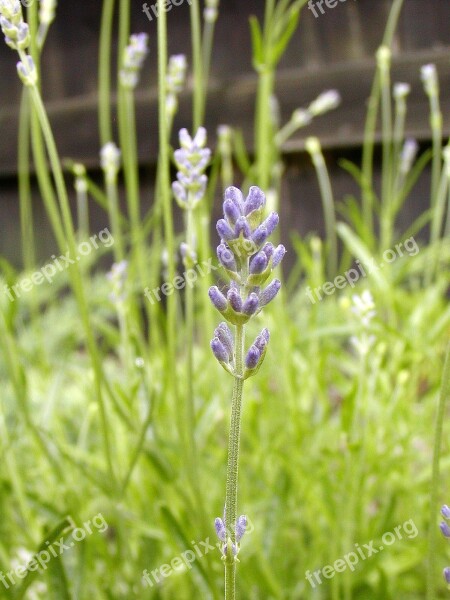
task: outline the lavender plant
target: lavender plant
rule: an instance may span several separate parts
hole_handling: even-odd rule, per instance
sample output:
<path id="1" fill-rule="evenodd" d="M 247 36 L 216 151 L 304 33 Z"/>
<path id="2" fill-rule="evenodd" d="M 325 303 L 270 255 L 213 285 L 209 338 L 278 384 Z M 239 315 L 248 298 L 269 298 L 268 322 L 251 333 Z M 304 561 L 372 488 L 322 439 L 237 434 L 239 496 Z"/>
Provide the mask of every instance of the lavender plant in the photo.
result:
<path id="1" fill-rule="evenodd" d="M 217 248 L 218 259 L 230 279 L 230 285 L 226 295 L 216 286 L 210 287 L 209 296 L 214 306 L 234 328 L 235 336 L 225 321 L 216 328 L 211 348 L 216 358 L 223 368 L 234 377 L 229 438 L 225 509 L 223 519 L 216 517 L 215 524 L 217 536 L 223 542 L 222 551 L 225 568 L 225 599 L 232 600 L 236 599 L 236 564 L 238 560 L 239 543 L 246 529 L 247 520 L 244 515 L 237 518 L 238 473 L 243 386 L 244 380 L 256 373 L 264 360 L 269 340 L 269 330 L 263 329 L 245 354 L 245 324 L 259 313 L 277 295 L 282 283 L 276 278 L 264 287 L 274 268 L 279 265 L 285 254 L 284 245 L 274 246 L 267 240 L 278 225 L 279 217 L 274 211 L 267 218 L 263 218 L 266 199 L 261 189 L 252 185 L 245 201 L 241 191 L 235 187 L 230 187 L 225 190 L 223 207 L 224 217 L 217 222 L 217 231 L 222 241 Z"/>

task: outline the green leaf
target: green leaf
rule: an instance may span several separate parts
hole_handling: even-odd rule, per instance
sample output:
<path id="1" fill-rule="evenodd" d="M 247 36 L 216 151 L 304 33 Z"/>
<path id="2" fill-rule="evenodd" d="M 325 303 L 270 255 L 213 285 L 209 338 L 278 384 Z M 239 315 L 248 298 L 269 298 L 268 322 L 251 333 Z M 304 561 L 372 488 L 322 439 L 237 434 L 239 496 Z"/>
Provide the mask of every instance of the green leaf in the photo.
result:
<path id="1" fill-rule="evenodd" d="M 338 234 L 355 257 L 359 259 L 365 268 L 367 275 L 373 279 L 381 291 L 388 293 L 389 291 L 389 285 L 380 268 L 376 260 L 374 262 L 375 257 L 371 254 L 370 250 L 360 237 L 355 234 L 350 228 L 349 226 L 342 222 L 337 224 L 337 230 Z M 372 269 L 369 268 L 373 265 Z"/>
<path id="2" fill-rule="evenodd" d="M 252 43 L 253 53 L 253 63 L 256 70 L 264 63 L 264 51 L 262 34 L 260 26 L 258 21 L 256 17 L 252 15 L 249 19 Z"/>
<path id="3" fill-rule="evenodd" d="M 14 596 L 14 600 L 21 600 L 30 586 L 40 575 L 38 570 L 29 570 L 29 566 L 34 566 L 38 561 L 39 553 L 45 551 L 55 542 L 66 536 L 73 528 L 73 524 L 67 516 L 50 532 L 40 544 L 36 553 L 30 561 L 27 568 L 27 573 L 24 578 L 23 583 Z M 60 555 L 54 557 L 53 555 L 46 566 L 46 572 L 49 582 L 48 598 L 56 600 L 71 600 L 67 579 Z"/>
<path id="4" fill-rule="evenodd" d="M 286 26 L 282 28 L 283 33 L 277 42 L 275 43 L 271 59 L 272 66 L 276 66 L 283 54 L 297 27 L 299 19 L 300 10 L 300 6 L 293 6 L 289 11 L 287 22 L 281 24 Z"/>

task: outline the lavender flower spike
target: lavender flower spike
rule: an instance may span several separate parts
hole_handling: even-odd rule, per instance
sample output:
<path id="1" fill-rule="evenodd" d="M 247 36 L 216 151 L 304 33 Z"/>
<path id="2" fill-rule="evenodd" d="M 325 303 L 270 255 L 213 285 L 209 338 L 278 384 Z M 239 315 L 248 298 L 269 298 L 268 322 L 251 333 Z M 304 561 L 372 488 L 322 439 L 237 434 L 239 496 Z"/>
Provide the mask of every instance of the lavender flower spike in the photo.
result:
<path id="1" fill-rule="evenodd" d="M 233 572 L 239 551 L 239 543 L 248 527 L 246 515 L 237 516 L 237 478 L 239 458 L 239 438 L 243 388 L 244 380 L 255 374 L 262 364 L 266 353 L 269 340 L 269 332 L 264 328 L 247 351 L 245 351 L 245 324 L 275 297 L 282 284 L 276 279 L 272 281 L 261 291 L 261 287 L 268 280 L 274 268 L 278 266 L 285 254 L 285 247 L 280 245 L 276 248 L 267 240 L 278 225 L 279 219 L 275 212 L 265 218 L 264 212 L 266 201 L 263 191 L 256 186 L 252 186 L 246 200 L 238 188 L 230 187 L 225 190 L 223 208 L 224 218 L 219 219 L 216 226 L 221 242 L 217 249 L 217 256 L 231 282 L 226 296 L 215 286 L 210 288 L 209 293 L 212 303 L 230 324 L 235 326 L 234 337 L 226 323 L 220 324 L 211 343 L 212 350 L 219 362 L 234 378 L 231 412 L 231 424 L 228 455 L 226 497 L 224 518 L 215 520 L 216 533 L 223 544 L 221 550 L 224 563 L 226 582 L 235 581 Z M 234 582 L 229 597 L 235 598 Z M 188 140 L 182 142 L 187 145 Z"/>

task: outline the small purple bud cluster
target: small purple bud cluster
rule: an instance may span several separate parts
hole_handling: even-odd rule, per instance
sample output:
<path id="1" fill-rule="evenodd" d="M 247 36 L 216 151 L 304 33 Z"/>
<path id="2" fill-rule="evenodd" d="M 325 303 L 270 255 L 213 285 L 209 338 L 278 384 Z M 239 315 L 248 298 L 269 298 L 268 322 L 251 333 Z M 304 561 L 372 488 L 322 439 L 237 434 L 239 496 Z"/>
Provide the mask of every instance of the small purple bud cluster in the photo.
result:
<path id="1" fill-rule="evenodd" d="M 215 519 L 215 528 L 217 536 L 223 543 L 222 549 L 223 559 L 225 559 L 228 553 L 228 544 L 230 544 L 231 553 L 233 557 L 236 557 L 239 551 L 239 543 L 245 533 L 247 526 L 247 518 L 245 515 L 241 515 L 236 521 L 235 530 L 235 539 L 236 543 L 232 542 L 230 537 L 227 533 L 224 521 L 219 517 Z"/>
<path id="2" fill-rule="evenodd" d="M 441 509 L 441 515 L 445 520 L 440 523 L 440 528 L 443 535 L 448 539 L 450 539 L 450 527 L 447 521 L 450 521 L 450 509 L 447 505 L 443 505 Z M 443 571 L 443 575 L 446 582 L 450 587 L 450 567 L 446 567 Z"/>
<path id="3" fill-rule="evenodd" d="M 209 295 L 213 304 L 229 323 L 236 325 L 244 325 L 276 296 L 281 286 L 280 280 L 276 279 L 263 287 L 275 267 L 279 265 L 286 251 L 283 245 L 275 246 L 266 240 L 272 234 L 279 222 L 279 216 L 273 211 L 264 220 L 265 196 L 260 188 L 252 186 L 245 200 L 240 190 L 230 186 L 225 192 L 223 207 L 224 217 L 217 222 L 217 231 L 222 241 L 217 248 L 217 258 L 232 281 L 225 294 L 216 285 L 210 288 Z M 236 372 L 233 336 L 226 323 L 221 323 L 215 331 L 215 336 L 211 343 L 212 351 L 221 365 L 234 376 L 241 376 L 245 379 L 256 373 L 263 361 L 269 339 L 269 333 L 266 328 L 257 337 L 248 351 L 245 360 L 245 369 L 242 375 Z"/>
<path id="4" fill-rule="evenodd" d="M 145 59 L 148 53 L 148 36 L 146 33 L 132 34 L 129 39 L 129 44 L 125 47 L 123 56 L 122 65 L 119 75 L 120 82 L 125 89 L 133 90 L 138 85 L 141 70 Z"/>
<path id="5" fill-rule="evenodd" d="M 207 177 L 204 172 L 209 163 L 211 155 L 210 149 L 205 147 L 207 138 L 207 133 L 205 127 L 200 127 L 193 140 L 186 129 L 180 129 L 179 136 L 180 148 L 174 152 L 174 157 L 176 165 L 178 169 L 177 176 L 177 180 L 172 185 L 172 189 L 176 200 L 180 207 L 186 210 L 193 209 L 204 196 L 207 184 Z"/>
<path id="6" fill-rule="evenodd" d="M 30 36 L 28 24 L 24 23 L 21 3 L 17 0 L 0 0 L 0 26 L 5 37 L 5 41 L 8 46 L 14 50 L 25 50 L 30 45 Z"/>

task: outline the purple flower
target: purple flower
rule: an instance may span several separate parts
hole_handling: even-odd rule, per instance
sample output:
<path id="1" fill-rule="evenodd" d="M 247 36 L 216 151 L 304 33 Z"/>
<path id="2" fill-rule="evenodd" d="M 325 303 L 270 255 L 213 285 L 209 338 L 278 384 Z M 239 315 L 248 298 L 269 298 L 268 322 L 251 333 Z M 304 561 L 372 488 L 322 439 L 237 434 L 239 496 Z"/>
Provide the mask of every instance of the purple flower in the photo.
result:
<path id="1" fill-rule="evenodd" d="M 249 349 L 246 356 L 245 362 L 247 369 L 251 369 L 252 370 L 256 368 L 258 364 L 261 357 L 261 353 L 259 349 L 254 345 L 252 345 Z"/>
<path id="2" fill-rule="evenodd" d="M 234 342 L 232 334 L 228 326 L 224 321 L 215 329 L 214 335 L 215 334 L 216 339 L 217 337 L 226 349 L 230 357 L 234 356 L 233 355 L 234 349 Z"/>
<path id="3" fill-rule="evenodd" d="M 261 274 L 267 268 L 268 264 L 268 258 L 266 252 L 260 251 L 251 259 L 250 264 L 249 270 L 250 274 Z"/>
<path id="4" fill-rule="evenodd" d="M 219 338 L 215 337 L 211 342 L 210 345 L 214 355 L 219 362 L 228 363 L 230 358 L 226 348 Z"/>
<path id="5" fill-rule="evenodd" d="M 231 226 L 234 226 L 237 221 L 241 215 L 241 212 L 235 202 L 230 199 L 226 199 L 223 204 L 223 208 L 224 214 Z"/>
<path id="6" fill-rule="evenodd" d="M 251 186 L 247 198 L 244 204 L 244 214 L 247 216 L 252 212 L 259 209 L 264 207 L 266 199 L 264 194 L 261 189 L 256 186 Z"/>
<path id="7" fill-rule="evenodd" d="M 226 540 L 226 529 L 222 519 L 218 517 L 218 518 L 215 519 L 215 526 L 216 534 L 220 541 L 225 542 Z"/>
<path id="8" fill-rule="evenodd" d="M 234 255 L 229 247 L 224 244 L 220 244 L 217 248 L 217 256 L 221 264 L 228 270 L 233 272 L 237 272 L 237 266 L 236 261 Z"/>
<path id="9" fill-rule="evenodd" d="M 273 255 L 272 268 L 276 267 L 280 264 L 286 253 L 286 249 L 283 245 L 279 245 L 275 250 Z"/>
<path id="10" fill-rule="evenodd" d="M 450 519 L 450 509 L 447 505 L 443 505 L 441 509 L 441 515 L 446 519 Z"/>
<path id="11" fill-rule="evenodd" d="M 249 225 L 246 218 L 242 216 L 241 215 L 236 222 L 235 227 L 235 238 L 237 238 L 241 235 L 245 238 L 250 238 L 251 234 L 250 226 Z"/>
<path id="12" fill-rule="evenodd" d="M 245 533 L 247 526 L 247 517 L 244 515 L 242 515 L 237 519 L 235 531 L 236 533 L 236 541 L 239 542 L 242 538 Z"/>
<path id="13" fill-rule="evenodd" d="M 217 231 L 222 240 L 228 241 L 234 238 L 235 236 L 234 232 L 231 228 L 227 221 L 225 219 L 221 219 L 217 222 L 216 229 Z"/>
<path id="14" fill-rule="evenodd" d="M 450 528 L 447 523 L 443 521 L 443 522 L 440 523 L 440 528 L 442 533 L 445 537 L 450 538 Z"/>
<path id="15" fill-rule="evenodd" d="M 215 308 L 221 312 L 225 311 L 227 307 L 227 300 L 223 294 L 220 291 L 217 286 L 214 286 L 209 289 L 209 296 Z"/>
<path id="16" fill-rule="evenodd" d="M 233 287 L 228 291 L 227 298 L 229 303 L 235 312 L 241 312 L 242 310 L 243 302 L 242 304 L 242 299 L 238 290 Z"/>
<path id="17" fill-rule="evenodd" d="M 237 188 L 233 186 L 229 186 L 225 191 L 224 196 L 225 201 L 229 200 L 233 202 L 241 214 L 243 211 L 244 201 L 242 192 Z"/>
<path id="18" fill-rule="evenodd" d="M 257 294 L 252 292 L 248 297 L 243 304 L 242 308 L 242 312 L 247 315 L 251 315 L 255 314 L 255 313 L 258 308 L 259 304 L 259 300 Z"/>
<path id="19" fill-rule="evenodd" d="M 259 298 L 261 308 L 266 305 L 274 299 L 281 287 L 281 282 L 277 279 L 275 279 L 261 292 Z"/>
<path id="20" fill-rule="evenodd" d="M 446 583 L 450 585 L 450 567 L 445 567 L 443 571 L 443 575 L 446 582 Z"/>

